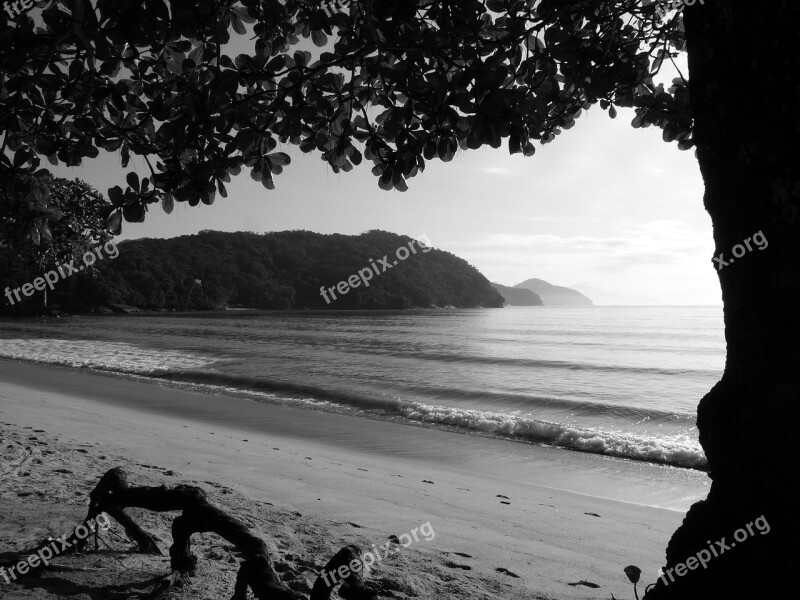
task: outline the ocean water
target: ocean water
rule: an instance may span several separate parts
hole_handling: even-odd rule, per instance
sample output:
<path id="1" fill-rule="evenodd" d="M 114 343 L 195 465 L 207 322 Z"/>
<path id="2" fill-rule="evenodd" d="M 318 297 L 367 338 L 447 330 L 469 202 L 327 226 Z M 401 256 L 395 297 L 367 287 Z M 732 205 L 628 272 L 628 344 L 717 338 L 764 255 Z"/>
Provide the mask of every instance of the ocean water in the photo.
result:
<path id="1" fill-rule="evenodd" d="M 695 469 L 707 467 L 695 426 L 697 403 L 722 375 L 725 348 L 721 307 L 520 307 L 503 309 L 336 312 L 313 311 L 299 312 L 236 311 L 215 313 L 137 315 L 16 321 L 0 320 L 0 357 L 64 365 L 167 380 L 179 385 L 224 395 L 243 395 L 262 402 L 298 405 L 308 409 L 349 413 L 361 418 L 385 419 L 504 439 L 511 443 L 530 443 Z"/>

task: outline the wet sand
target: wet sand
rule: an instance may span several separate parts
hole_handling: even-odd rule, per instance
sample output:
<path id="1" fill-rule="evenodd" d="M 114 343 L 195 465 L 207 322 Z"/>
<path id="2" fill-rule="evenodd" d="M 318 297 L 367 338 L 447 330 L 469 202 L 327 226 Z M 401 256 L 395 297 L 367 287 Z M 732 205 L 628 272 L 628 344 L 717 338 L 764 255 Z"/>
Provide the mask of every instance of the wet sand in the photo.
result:
<path id="1" fill-rule="evenodd" d="M 292 539 L 274 559 L 288 561 L 294 574 L 310 568 L 284 556 L 325 563 L 325 551 L 355 542 L 367 548 L 429 521 L 437 536 L 429 541 L 419 541 L 403 551 L 404 555 L 374 573 L 402 583 L 395 597 L 421 597 L 473 598 L 600 598 L 632 596 L 622 568 L 633 563 L 643 569 L 643 583 L 654 581 L 663 562 L 665 545 L 691 502 L 705 495 L 707 478 L 702 473 L 356 417 L 261 403 L 246 399 L 192 391 L 147 381 L 63 368 L 0 360 L 0 431 L 10 444 L 31 445 L 35 454 L 39 440 L 61 445 L 59 451 L 26 461 L 23 472 L 4 454 L 1 514 L 51 515 L 53 500 L 81 517 L 87 498 L 72 494 L 76 482 L 88 490 L 107 469 L 123 461 L 135 481 L 151 484 L 197 481 L 219 495 L 220 503 L 236 498 L 236 510 L 247 511 L 267 540 L 272 530 Z M 10 528 L 0 522 L 0 564 Z M 60 491 L 40 497 L 25 488 L 36 483 L 42 489 Z M 268 502 L 275 514 L 253 509 L 257 502 Z M 297 531 L 318 535 L 316 545 Z M 40 518 L 35 528 L 47 527 L 48 520 Z M 165 548 L 170 544 L 167 525 L 164 530 Z"/>

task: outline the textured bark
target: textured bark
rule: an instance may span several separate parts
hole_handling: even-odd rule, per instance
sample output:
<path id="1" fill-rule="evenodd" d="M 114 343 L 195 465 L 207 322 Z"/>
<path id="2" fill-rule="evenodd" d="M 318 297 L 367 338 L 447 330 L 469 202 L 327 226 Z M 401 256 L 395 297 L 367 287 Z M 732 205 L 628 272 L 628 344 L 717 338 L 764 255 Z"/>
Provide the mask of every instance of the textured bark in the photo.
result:
<path id="1" fill-rule="evenodd" d="M 122 526 L 129 538 L 137 543 L 139 552 L 145 554 L 152 554 L 161 555 L 162 553 L 153 538 L 148 534 L 137 524 L 133 520 L 122 508 L 108 508 L 105 512 Z"/>
<path id="2" fill-rule="evenodd" d="M 795 433 L 800 420 L 800 163 L 797 152 L 800 139 L 800 52 L 797 45 L 800 4 L 795 0 L 772 0 L 765 2 L 714 0 L 685 9 L 689 56 L 690 84 L 699 161 L 705 185 L 705 206 L 713 221 L 716 250 L 729 264 L 718 271 L 723 296 L 727 358 L 723 378 L 701 401 L 697 412 L 700 440 L 709 462 L 712 485 L 707 499 L 694 505 L 667 547 L 667 570 L 724 537 L 730 546 L 735 532 L 762 515 L 771 527 L 767 534 L 756 532 L 709 561 L 706 567 L 693 570 L 666 586 L 662 580 L 646 595 L 646 600 L 710 598 L 769 598 L 788 593 L 800 561 L 800 522 L 793 495 L 800 449 Z M 760 230 L 768 241 L 767 249 L 749 251 L 733 261 L 732 248 Z"/>
<path id="3" fill-rule="evenodd" d="M 195 573 L 197 558 L 191 551 L 191 537 L 194 533 L 214 532 L 233 544 L 243 555 L 232 600 L 245 600 L 249 586 L 257 600 L 303 600 L 306 596 L 283 585 L 273 568 L 264 541 L 253 535 L 245 525 L 209 502 L 203 490 L 194 486 L 180 485 L 173 487 L 134 487 L 129 485 L 125 471 L 115 467 L 105 474 L 90 495 L 90 505 L 87 521 L 94 519 L 103 512 L 120 521 L 127 532 L 144 550 L 151 551 L 155 544 L 150 536 L 140 529 L 123 510 L 130 506 L 159 512 L 182 511 L 172 524 L 173 543 L 169 550 L 173 572 L 165 578 L 150 597 L 154 599 L 167 597 L 172 586 L 177 585 L 182 579 Z M 340 596 L 354 600 L 370 600 L 377 597 L 375 592 L 368 588 L 359 574 L 354 572 L 344 578 L 339 592 Z M 360 561 L 360 550 L 355 546 L 346 546 L 326 566 L 326 572 L 354 560 Z M 328 600 L 333 586 L 324 584 L 321 575 L 316 582 L 311 596 L 312 600 Z"/>
<path id="4" fill-rule="evenodd" d="M 371 600 L 376 598 L 375 592 L 365 585 L 360 573 L 352 571 L 339 589 L 339 596 L 351 600 Z M 357 546 L 350 545 L 339 551 L 324 567 L 323 573 L 334 574 L 340 566 L 350 565 L 353 560 L 360 560 L 360 551 Z M 310 600 L 329 600 L 332 591 L 336 584 L 332 581 L 327 583 L 323 577 L 318 577 L 312 590 Z"/>

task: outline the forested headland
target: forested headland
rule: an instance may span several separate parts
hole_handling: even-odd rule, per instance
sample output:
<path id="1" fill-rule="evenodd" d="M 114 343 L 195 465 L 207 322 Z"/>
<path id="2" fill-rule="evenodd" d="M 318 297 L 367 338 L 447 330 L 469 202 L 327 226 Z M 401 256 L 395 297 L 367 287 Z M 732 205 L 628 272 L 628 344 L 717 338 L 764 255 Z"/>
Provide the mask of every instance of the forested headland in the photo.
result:
<path id="1" fill-rule="evenodd" d="M 135 308 L 143 310 L 215 310 L 233 307 L 264 309 L 401 309 L 419 307 L 502 307 L 503 299 L 480 272 L 464 260 L 448 252 L 418 244 L 405 260 L 396 260 L 397 248 L 408 247 L 413 238 L 383 231 L 373 230 L 359 235 L 323 234 L 306 231 L 289 231 L 260 234 L 239 232 L 233 233 L 210 231 L 168 239 L 142 239 L 120 242 L 118 258 L 99 261 L 90 269 L 61 281 L 49 293 L 49 305 L 67 312 L 93 312 Z M 366 286 L 362 284 L 344 294 L 335 293 L 336 299 L 327 303 L 320 291 L 321 287 L 330 288 L 374 264 L 373 276 Z M 13 287 L 32 281 L 43 274 L 16 267 L 10 257 L 0 257 L 0 279 Z M 42 306 L 42 292 L 38 292 L 21 304 L 2 307 L 5 314 L 26 314 Z M 389 269 L 379 263 L 384 256 L 388 257 Z"/>

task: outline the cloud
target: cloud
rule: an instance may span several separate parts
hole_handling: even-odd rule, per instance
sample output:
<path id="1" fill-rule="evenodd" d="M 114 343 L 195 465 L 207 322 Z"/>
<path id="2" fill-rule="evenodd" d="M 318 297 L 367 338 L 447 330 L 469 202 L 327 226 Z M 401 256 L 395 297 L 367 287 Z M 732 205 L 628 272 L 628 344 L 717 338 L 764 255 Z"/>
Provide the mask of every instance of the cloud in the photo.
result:
<path id="1" fill-rule="evenodd" d="M 547 254 L 587 255 L 593 258 L 602 257 L 615 260 L 626 259 L 637 261 L 644 259 L 668 263 L 678 262 L 688 254 L 694 256 L 699 252 L 709 252 L 709 258 L 714 246 L 706 232 L 694 230 L 681 221 L 661 220 L 627 225 L 619 234 L 612 236 L 566 236 L 547 234 L 520 235 L 502 234 L 493 235 L 468 245 L 480 248 L 493 249 L 504 252 L 511 249 L 521 250 L 528 249 Z"/>
<path id="2" fill-rule="evenodd" d="M 496 175 L 510 176 L 517 175 L 516 170 L 505 167 L 496 166 L 494 167 L 486 167 L 481 170 L 485 173 Z"/>
<path id="3" fill-rule="evenodd" d="M 561 286 L 577 281 L 596 290 L 615 290 L 620 298 L 636 299 L 636 303 L 677 303 L 702 304 L 718 302 L 718 286 L 710 263 L 714 245 L 709 233 L 692 227 L 680 220 L 652 220 L 639 223 L 620 223 L 610 235 L 557 235 L 544 233 L 525 235 L 497 234 L 463 245 L 454 251 L 474 264 L 479 264 L 490 279 L 512 285 L 530 277 L 539 277 Z"/>

